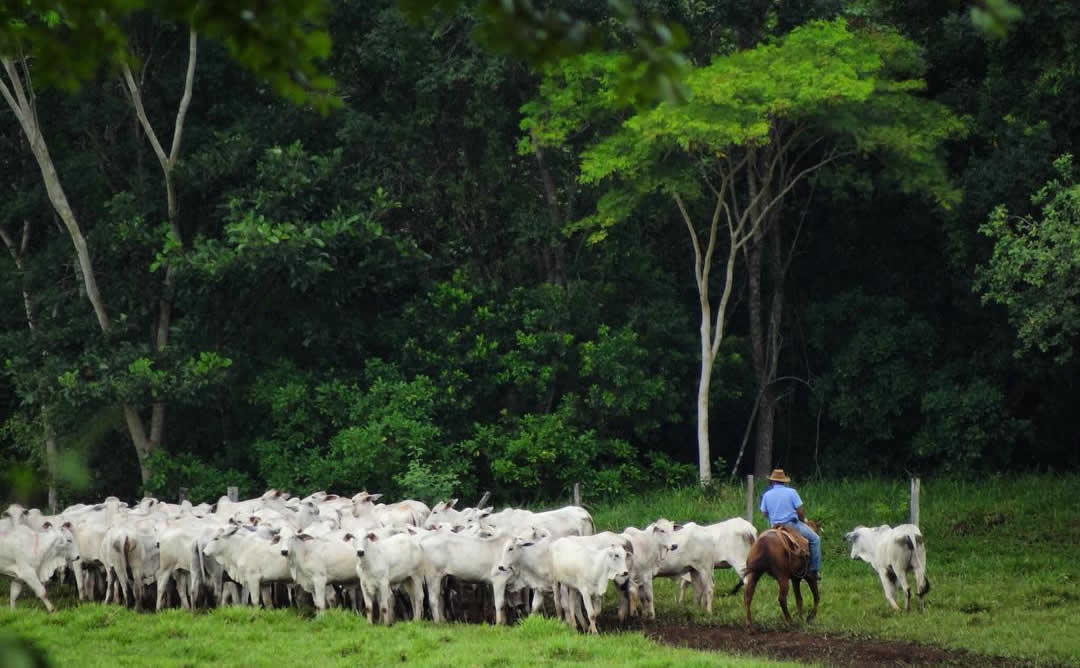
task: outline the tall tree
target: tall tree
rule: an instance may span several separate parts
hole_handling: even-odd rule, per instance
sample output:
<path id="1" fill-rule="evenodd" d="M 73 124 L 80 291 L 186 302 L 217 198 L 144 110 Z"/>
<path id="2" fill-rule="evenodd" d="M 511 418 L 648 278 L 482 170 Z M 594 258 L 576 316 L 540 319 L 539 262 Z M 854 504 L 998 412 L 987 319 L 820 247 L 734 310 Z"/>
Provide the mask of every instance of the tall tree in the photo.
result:
<path id="1" fill-rule="evenodd" d="M 962 125 L 944 107 L 919 97 L 922 64 L 912 43 L 892 33 L 853 33 L 843 21 L 811 23 L 795 30 L 777 42 L 723 57 L 687 75 L 692 98 L 686 105 L 663 104 L 635 113 L 593 144 L 582 155 L 581 180 L 609 186 L 595 213 L 577 224 L 591 230 L 594 242 L 603 239 L 609 228 L 635 211 L 642 200 L 655 194 L 670 199 L 691 243 L 700 317 L 700 372 L 696 399 L 699 478 L 704 485 L 712 480 L 709 420 L 709 397 L 714 365 L 724 337 L 738 258 L 798 185 L 823 168 L 841 159 L 870 154 L 889 155 L 903 190 L 929 193 L 945 203 L 953 198 L 940 153 L 941 140 L 960 131 Z M 618 63 L 593 59 L 565 67 L 560 74 L 566 86 L 547 85 L 544 104 L 531 108 L 530 124 L 537 126 L 540 139 L 557 145 L 581 122 L 583 98 L 600 77 L 581 76 L 581 67 L 610 72 Z M 721 253 L 719 299 L 712 297 L 714 261 Z M 771 452 L 756 461 L 771 459 Z"/>

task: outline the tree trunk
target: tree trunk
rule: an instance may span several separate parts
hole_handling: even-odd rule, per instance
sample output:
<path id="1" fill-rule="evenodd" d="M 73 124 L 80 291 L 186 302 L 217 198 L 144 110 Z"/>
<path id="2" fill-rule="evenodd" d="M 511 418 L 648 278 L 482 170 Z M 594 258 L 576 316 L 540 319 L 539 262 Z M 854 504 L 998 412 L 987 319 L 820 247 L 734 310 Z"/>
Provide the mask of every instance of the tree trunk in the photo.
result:
<path id="1" fill-rule="evenodd" d="M 711 353 L 711 336 L 709 332 L 711 325 L 711 316 L 707 302 L 702 306 L 701 337 L 701 363 L 697 401 L 697 425 L 699 476 L 700 482 L 703 487 L 709 486 L 712 482 L 711 459 L 709 431 L 709 399 L 714 358 Z"/>
<path id="2" fill-rule="evenodd" d="M 102 333 L 107 336 L 111 331 L 111 325 L 104 302 L 96 281 L 96 277 L 85 239 L 62 186 L 38 123 L 33 90 L 28 84 L 25 89 L 12 60 L 6 57 L 0 57 L 0 61 L 11 82 L 11 90 L 0 80 L 0 92 L 19 121 L 40 169 L 50 202 L 67 229 L 75 248 L 85 293 L 92 306 Z M 145 430 L 135 408 L 126 404 L 122 406 L 127 419 L 129 430 L 141 464 L 144 460 Z M 144 469 L 143 474 L 144 483 L 150 475 Z M 28 71 L 23 60 L 24 73 Z"/>

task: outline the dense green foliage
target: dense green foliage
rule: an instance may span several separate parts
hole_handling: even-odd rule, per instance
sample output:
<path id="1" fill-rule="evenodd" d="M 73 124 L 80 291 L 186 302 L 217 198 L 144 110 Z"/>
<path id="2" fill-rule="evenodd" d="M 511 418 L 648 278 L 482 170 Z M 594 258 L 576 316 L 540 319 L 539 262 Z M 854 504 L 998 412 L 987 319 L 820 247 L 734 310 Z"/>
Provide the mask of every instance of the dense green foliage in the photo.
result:
<path id="1" fill-rule="evenodd" d="M 764 314 L 778 293 L 773 464 L 804 473 L 1070 468 L 1080 463 L 1070 396 L 1075 368 L 1075 180 L 1065 159 L 1080 136 L 1075 108 L 1079 11 L 1070 3 L 1023 2 L 1005 37 L 993 40 L 973 25 L 967 3 L 839 2 L 690 3 L 649 0 L 607 6 L 590 2 L 510 3 L 505 17 L 489 2 L 337 2 L 320 14 L 314 2 L 283 3 L 263 38 L 250 43 L 229 39 L 242 15 L 187 17 L 184 3 L 119 3 L 96 33 L 49 3 L 6 3 L 0 53 L 28 56 L 12 67 L 36 94 L 32 108 L 88 244 L 112 328 L 97 327 L 69 235 L 58 220 L 21 126 L 5 111 L 0 128 L 0 224 L 7 252 L 0 255 L 0 462 L 9 495 L 43 503 L 46 433 L 57 434 L 60 501 L 148 492 L 208 499 L 237 484 L 246 495 L 272 484 L 299 492 L 323 487 L 433 498 L 493 491 L 499 501 L 565 498 L 577 481 L 591 500 L 694 479 L 700 340 L 692 250 L 671 193 L 679 193 L 698 221 L 708 220 L 725 160 L 791 139 L 789 157 L 822 167 L 791 186 L 770 216 L 784 235 L 757 248 L 785 271 L 760 273 Z M 710 432 L 716 476 L 728 474 L 757 423 L 748 259 L 737 255 L 724 337 L 712 371 Z M 162 175 L 126 90 L 106 63 L 133 62 L 148 116 L 160 137 L 170 136 L 185 77 L 188 19 L 201 30 L 192 96 L 174 176 L 179 214 L 171 227 Z M 655 32 L 665 25 L 686 27 L 685 105 L 624 93 L 623 75 L 656 82 L 680 37 Z M 135 457 L 128 407 L 148 418 L 153 406 L 167 406 L 160 444 L 144 462 Z M 483 38 L 501 20 L 528 32 L 550 20 L 566 43 L 502 45 Z M 65 42 L 57 34 L 94 43 L 90 69 L 55 69 Z M 153 334 L 163 303 L 172 307 L 167 346 L 157 346 Z M 59 91 L 63 74 L 85 82 L 76 92 Z M 298 107 L 274 92 L 316 94 Z M 279 61 L 258 55 L 293 43 Z M 731 182 L 745 199 L 747 181 Z"/>

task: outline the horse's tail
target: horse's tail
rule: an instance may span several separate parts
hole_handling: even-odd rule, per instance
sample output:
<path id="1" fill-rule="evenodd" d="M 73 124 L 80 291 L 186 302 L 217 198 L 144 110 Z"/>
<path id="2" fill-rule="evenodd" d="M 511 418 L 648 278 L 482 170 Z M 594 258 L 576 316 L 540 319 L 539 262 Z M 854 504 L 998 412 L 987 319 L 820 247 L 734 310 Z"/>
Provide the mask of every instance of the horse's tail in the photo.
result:
<path id="1" fill-rule="evenodd" d="M 926 558 L 925 540 L 921 533 L 915 530 L 909 532 L 900 540 L 904 542 L 911 551 L 911 565 L 915 576 L 917 588 L 917 593 L 920 597 L 926 595 L 930 590 L 930 583 L 926 574 L 927 563 Z"/>

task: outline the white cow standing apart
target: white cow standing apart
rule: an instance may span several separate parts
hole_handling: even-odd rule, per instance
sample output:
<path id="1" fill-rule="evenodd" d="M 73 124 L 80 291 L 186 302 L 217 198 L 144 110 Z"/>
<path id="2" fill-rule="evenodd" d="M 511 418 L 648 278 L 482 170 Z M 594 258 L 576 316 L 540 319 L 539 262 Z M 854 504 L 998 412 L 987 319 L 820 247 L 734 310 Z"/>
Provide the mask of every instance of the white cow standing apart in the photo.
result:
<path id="1" fill-rule="evenodd" d="M 918 527 L 912 524 L 903 524 L 895 527 L 884 525 L 872 528 L 858 526 L 844 536 L 851 544 L 851 559 L 860 559 L 870 564 L 879 575 L 887 601 L 893 609 L 900 610 L 895 598 L 897 586 L 905 593 L 905 610 L 910 609 L 911 594 L 906 573 L 912 570 L 915 577 L 920 610 L 924 609 L 924 598 L 931 588 L 926 575 L 927 566 L 925 540 Z"/>
<path id="2" fill-rule="evenodd" d="M 78 549 L 68 523 L 56 529 L 47 521 L 39 531 L 12 521 L 9 526 L 5 520 L 5 526 L 0 526 L 0 573 L 14 578 L 10 584 L 10 606 L 13 610 L 24 584 L 30 587 L 50 613 L 55 609 L 49 600 L 43 583 L 49 580 L 57 570 L 62 570 L 79 559 Z"/>

